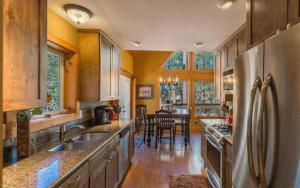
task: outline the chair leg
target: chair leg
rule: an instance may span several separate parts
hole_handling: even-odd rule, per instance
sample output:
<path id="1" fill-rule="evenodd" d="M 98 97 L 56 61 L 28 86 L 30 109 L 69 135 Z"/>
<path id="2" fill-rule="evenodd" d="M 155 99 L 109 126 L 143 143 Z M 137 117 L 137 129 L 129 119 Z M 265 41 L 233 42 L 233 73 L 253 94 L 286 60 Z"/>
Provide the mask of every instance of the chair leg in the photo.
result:
<path id="1" fill-rule="evenodd" d="M 146 135 L 147 127 L 145 123 L 144 128 L 144 140 L 143 141 L 145 145 L 146 142 Z"/>
<path id="2" fill-rule="evenodd" d="M 176 125 L 173 129 L 173 143 L 175 143 L 176 131 Z"/>
<path id="3" fill-rule="evenodd" d="M 170 149 L 172 149 L 172 130 L 170 128 Z"/>
<path id="4" fill-rule="evenodd" d="M 155 149 L 157 149 L 158 135 L 158 131 L 160 130 L 156 129 L 155 143 Z"/>
<path id="5" fill-rule="evenodd" d="M 159 136 L 159 140 L 161 144 L 161 142 L 163 133 L 163 129 L 160 129 Z"/>
<path id="6" fill-rule="evenodd" d="M 181 125 L 181 131 L 183 137 L 184 134 L 184 125 Z"/>

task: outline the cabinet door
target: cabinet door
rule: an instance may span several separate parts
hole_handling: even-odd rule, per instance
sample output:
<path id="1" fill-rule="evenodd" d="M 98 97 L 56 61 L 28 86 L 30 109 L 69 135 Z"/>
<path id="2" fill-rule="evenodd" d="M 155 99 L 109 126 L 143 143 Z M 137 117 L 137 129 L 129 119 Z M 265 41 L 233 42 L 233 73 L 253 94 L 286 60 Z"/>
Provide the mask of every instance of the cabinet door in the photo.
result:
<path id="1" fill-rule="evenodd" d="M 113 54 L 111 68 L 111 97 L 115 99 L 118 99 L 119 97 L 119 80 L 120 62 L 120 53 L 118 49 L 114 47 L 111 49 L 113 49 L 112 54 Z"/>
<path id="2" fill-rule="evenodd" d="M 104 160 L 97 168 L 92 174 L 90 177 L 90 188 L 105 188 L 106 183 L 105 180 L 106 182 L 105 169 L 106 165 L 106 161 Z"/>
<path id="3" fill-rule="evenodd" d="M 239 56 L 244 53 L 247 49 L 246 33 L 246 29 L 244 29 L 246 28 L 242 29 L 239 33 L 237 37 L 237 56 Z"/>
<path id="4" fill-rule="evenodd" d="M 46 55 L 47 43 L 46 45 L 47 35 L 47 0 L 28 0 L 24 1 L 16 0 L 5 0 L 4 2 L 3 28 L 4 26 L 3 35 L 3 110 L 8 111 L 32 108 L 34 107 L 43 106 L 46 104 L 46 78 L 47 72 Z"/>
<path id="5" fill-rule="evenodd" d="M 101 56 L 100 75 L 101 73 L 100 80 L 100 85 L 101 101 L 105 101 L 110 99 L 111 97 L 111 43 L 103 36 L 101 36 Z"/>
<path id="6" fill-rule="evenodd" d="M 221 97 L 221 60 L 220 53 L 218 52 L 215 58 L 215 86 L 216 98 L 220 99 Z"/>
<path id="7" fill-rule="evenodd" d="M 221 80 L 220 83 L 220 88 L 221 88 L 220 92 L 220 96 L 223 101 L 224 99 L 224 92 L 222 91 L 224 91 L 223 87 L 224 89 L 223 84 L 223 73 L 227 68 L 227 47 L 223 47 L 220 52 L 220 79 Z"/>
<path id="8" fill-rule="evenodd" d="M 134 136 L 135 132 L 135 128 L 132 124 L 132 126 L 130 126 L 130 130 L 129 141 L 129 153 L 130 161 L 131 161 L 134 155 L 135 151 L 135 137 L 134 139 L 135 135 Z"/>
<path id="9" fill-rule="evenodd" d="M 89 186 L 89 163 L 87 163 L 78 170 L 69 178 L 60 186 L 58 187 L 63 188 L 75 188 L 73 187 L 80 188 L 88 188 Z"/>
<path id="10" fill-rule="evenodd" d="M 278 29 L 282 30 L 286 28 L 287 22 L 287 0 L 248 0 L 247 7 L 247 21 L 248 35 L 249 39 L 248 44 L 250 46 L 254 45 L 275 34 Z"/>
<path id="11" fill-rule="evenodd" d="M 108 160 L 107 159 L 106 170 L 106 188 L 113 188 L 117 187 L 118 181 L 118 154 L 119 148 L 117 147 L 111 154 Z"/>
<path id="12" fill-rule="evenodd" d="M 233 68 L 235 58 L 237 57 L 237 42 L 236 38 L 234 38 L 228 43 L 227 50 L 227 67 L 228 69 Z"/>
<path id="13" fill-rule="evenodd" d="M 293 25 L 299 22 L 300 22 L 300 0 L 289 0 L 288 3 L 288 23 L 293 24 Z"/>
<path id="14" fill-rule="evenodd" d="M 100 45 L 100 37 L 98 32 L 79 32 L 79 46 L 80 52 L 79 50 L 80 61 L 79 65 L 80 83 L 80 101 L 89 101 L 93 102 L 96 101 L 100 101 Z"/>

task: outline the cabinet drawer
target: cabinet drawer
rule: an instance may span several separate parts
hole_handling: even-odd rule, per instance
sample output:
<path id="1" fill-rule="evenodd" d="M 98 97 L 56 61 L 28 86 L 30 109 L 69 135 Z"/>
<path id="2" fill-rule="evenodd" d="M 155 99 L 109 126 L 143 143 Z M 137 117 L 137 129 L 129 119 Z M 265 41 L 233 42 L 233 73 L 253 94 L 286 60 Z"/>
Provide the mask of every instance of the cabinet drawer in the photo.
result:
<path id="1" fill-rule="evenodd" d="M 96 171 L 97 171 L 98 168 L 105 163 L 106 159 L 107 158 L 109 153 L 108 151 L 108 147 L 107 146 L 105 147 L 99 151 L 91 158 L 90 163 L 90 174 L 92 174 Z"/>
<path id="2" fill-rule="evenodd" d="M 89 163 L 87 163 L 78 170 L 69 178 L 59 187 L 62 188 L 72 188 L 76 187 L 79 188 L 83 188 L 87 187 L 89 179 Z"/>

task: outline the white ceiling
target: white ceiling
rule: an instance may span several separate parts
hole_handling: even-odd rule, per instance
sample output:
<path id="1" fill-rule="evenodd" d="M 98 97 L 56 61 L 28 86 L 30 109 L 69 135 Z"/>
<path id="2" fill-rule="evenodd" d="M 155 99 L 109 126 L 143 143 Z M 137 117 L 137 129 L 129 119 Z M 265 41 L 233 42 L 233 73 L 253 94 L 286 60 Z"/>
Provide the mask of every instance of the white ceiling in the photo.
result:
<path id="1" fill-rule="evenodd" d="M 199 50 L 208 51 L 214 50 L 218 46 L 232 34 L 237 29 L 246 22 L 245 0 L 239 0 L 230 8 L 226 10 L 218 9 L 216 5 L 218 0 L 48 0 L 48 6 L 58 14 L 65 18 L 76 27 L 88 29 L 101 29 L 124 50 L 144 50 L 169 51 L 182 50 L 195 51 Z M 94 13 L 94 17 L 86 24 L 78 25 L 69 20 L 62 7 L 68 3 L 79 4 L 89 9 Z M 203 42 L 204 46 L 199 49 L 192 45 L 197 42 Z M 141 47 L 136 47 L 132 45 L 133 40 L 141 42 Z"/>

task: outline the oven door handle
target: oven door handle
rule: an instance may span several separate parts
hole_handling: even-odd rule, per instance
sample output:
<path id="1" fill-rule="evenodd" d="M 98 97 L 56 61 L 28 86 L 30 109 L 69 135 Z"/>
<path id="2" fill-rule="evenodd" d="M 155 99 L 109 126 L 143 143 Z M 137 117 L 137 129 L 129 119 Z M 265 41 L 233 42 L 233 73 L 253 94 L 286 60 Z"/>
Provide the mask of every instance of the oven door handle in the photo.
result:
<path id="1" fill-rule="evenodd" d="M 219 151 L 221 152 L 221 148 L 218 143 L 217 143 L 213 140 L 212 136 L 211 136 L 207 134 L 206 135 L 206 140 Z"/>

